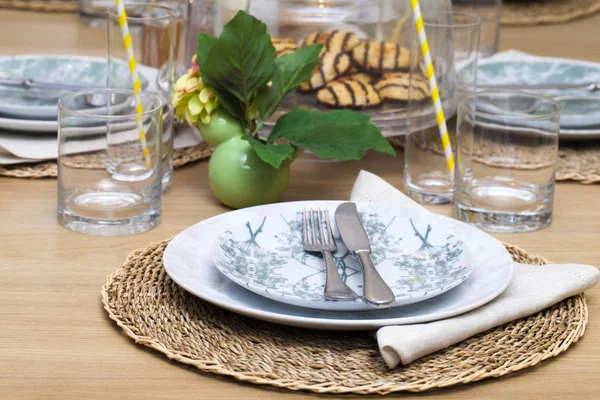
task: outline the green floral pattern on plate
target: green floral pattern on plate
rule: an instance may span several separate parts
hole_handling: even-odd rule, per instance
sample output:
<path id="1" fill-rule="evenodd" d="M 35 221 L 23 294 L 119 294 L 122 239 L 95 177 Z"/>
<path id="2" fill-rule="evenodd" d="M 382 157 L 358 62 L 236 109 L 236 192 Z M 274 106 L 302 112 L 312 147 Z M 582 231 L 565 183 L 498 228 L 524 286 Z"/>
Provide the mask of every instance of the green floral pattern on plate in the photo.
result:
<path id="1" fill-rule="evenodd" d="M 239 227 L 229 229 L 219 236 L 213 246 L 213 260 L 218 269 L 232 280 L 261 295 L 280 301 L 301 306 L 325 309 L 365 310 L 369 307 L 361 301 L 351 302 L 329 302 L 324 300 L 325 265 L 319 254 L 305 252 L 302 243 L 302 213 L 289 215 L 269 216 L 245 222 Z M 442 293 L 463 282 L 471 272 L 470 255 L 462 240 L 451 233 L 425 222 L 394 216 L 381 216 L 375 213 L 363 213 L 359 213 L 372 244 L 372 259 L 381 274 L 396 295 L 396 306 L 416 302 Z M 334 236 L 338 249 L 334 254 L 335 263 L 343 280 L 360 295 L 362 291 L 362 271 L 358 263 L 345 247 L 338 234 L 334 229 Z"/>
<path id="2" fill-rule="evenodd" d="M 478 67 L 478 84 L 494 85 L 509 84 L 561 84 L 600 83 L 600 64 L 582 61 L 554 58 L 537 57 L 518 60 L 482 60 Z M 561 127 L 585 127 L 600 126 L 600 92 L 582 92 L 581 90 L 557 91 L 548 90 L 545 94 L 552 96 L 579 94 L 590 95 L 590 99 L 570 99 L 561 101 Z M 597 97 L 597 101 L 589 100 Z"/>
<path id="3" fill-rule="evenodd" d="M 55 83 L 62 83 L 84 87 L 91 87 L 102 88 L 107 86 L 107 63 L 105 59 L 100 58 L 76 56 L 14 56 L 10 57 L 0 57 L 0 77 L 14 79 L 31 79 L 39 81 Z M 70 90 L 29 89 L 21 87 L 3 86 L 0 101 L 0 113 L 26 118 L 45 119 L 56 119 L 58 97 Z M 125 62 L 116 65 L 116 87 L 129 87 L 130 74 Z M 140 80 L 144 89 L 148 87 L 149 83 L 147 79 L 140 74 Z"/>

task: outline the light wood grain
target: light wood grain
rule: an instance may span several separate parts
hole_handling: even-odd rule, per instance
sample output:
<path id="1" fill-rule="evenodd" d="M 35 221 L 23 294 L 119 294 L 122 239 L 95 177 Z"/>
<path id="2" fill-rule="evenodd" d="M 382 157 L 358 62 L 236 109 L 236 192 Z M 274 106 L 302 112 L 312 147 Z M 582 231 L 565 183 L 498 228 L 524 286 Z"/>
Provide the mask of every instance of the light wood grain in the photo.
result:
<path id="1" fill-rule="evenodd" d="M 118 268 L 129 252 L 148 243 L 174 235 L 195 222 L 226 211 L 211 195 L 207 181 L 207 166 L 205 162 L 176 171 L 172 189 L 164 198 L 164 216 L 161 224 L 156 230 L 140 235 L 122 238 L 96 238 L 73 233 L 60 227 L 56 221 L 56 180 L 34 180 L 0 179 L 0 399 L 233 399 L 298 399 L 318 396 L 257 387 L 194 371 L 132 342 L 107 318 L 101 306 L 99 292 L 106 276 Z M 440 399 L 594 399 L 600 399 L 600 287 L 587 294 L 591 320 L 584 338 L 566 353 L 535 368 L 503 378 L 425 394 Z M 574 183 L 562 183 L 557 186 L 554 222 L 549 228 L 535 233 L 515 235 L 496 235 L 500 238 L 558 262 L 576 262 L 600 265 L 600 186 L 586 186 Z M 75 16 L 0 11 L 0 55 L 37 53 L 105 55 L 104 33 L 79 26 Z M 396 186 L 401 186 L 402 159 L 378 155 L 371 155 L 359 162 L 335 163 L 315 163 L 300 159 L 293 167 L 291 186 L 283 200 L 320 199 L 347 199 L 354 179 L 361 168 L 380 175 Z M 600 16 L 563 25 L 502 29 L 502 46 L 550 56 L 561 56 L 600 61 Z M 449 214 L 449 207 L 434 207 L 434 211 Z"/>

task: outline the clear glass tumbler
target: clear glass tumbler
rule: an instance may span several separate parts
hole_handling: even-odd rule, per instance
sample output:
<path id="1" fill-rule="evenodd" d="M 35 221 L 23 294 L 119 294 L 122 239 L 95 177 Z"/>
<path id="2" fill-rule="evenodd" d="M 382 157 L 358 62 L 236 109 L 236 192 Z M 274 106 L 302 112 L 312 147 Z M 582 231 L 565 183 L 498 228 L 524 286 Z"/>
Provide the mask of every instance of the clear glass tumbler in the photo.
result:
<path id="1" fill-rule="evenodd" d="M 459 12 L 466 12 L 478 16 L 481 20 L 479 55 L 480 57 L 488 57 L 496 53 L 499 45 L 500 31 L 500 21 L 502 4 L 502 0 L 453 0 L 453 10 Z"/>
<path id="2" fill-rule="evenodd" d="M 466 98 L 460 103 L 458 113 L 456 181 L 453 213 L 456 218 L 489 231 L 506 233 L 531 231 L 543 228 L 551 223 L 555 182 L 555 167 L 558 155 L 558 140 L 560 105 L 551 98 L 536 94 L 517 91 L 481 91 Z"/>
<path id="3" fill-rule="evenodd" d="M 142 89 L 155 93 L 161 100 L 163 104 L 163 148 L 162 152 L 163 162 L 163 190 L 167 190 L 171 183 L 173 167 L 172 163 L 174 132 L 174 115 L 171 105 L 170 97 L 175 79 L 175 70 L 174 53 L 177 34 L 176 30 L 177 12 L 170 6 L 126 2 L 127 19 L 131 42 L 131 48 L 135 57 L 137 70 L 141 80 Z M 114 88 L 133 89 L 133 80 L 130 72 L 129 54 L 125 47 L 116 7 L 112 7 L 107 10 L 108 16 L 108 88 Z"/>
<path id="4" fill-rule="evenodd" d="M 411 66 L 408 102 L 409 130 L 405 143 L 404 183 L 409 196 L 416 201 L 426 204 L 440 204 L 452 202 L 453 193 L 453 177 L 449 174 L 438 125 L 438 114 L 432 103 L 431 95 L 423 61 L 418 61 Z M 452 147 L 455 151 L 456 109 L 461 98 L 475 91 L 477 68 L 477 57 L 480 21 L 478 17 L 470 14 L 451 12 L 438 12 L 435 17 L 424 17 L 424 24 L 441 102 Z M 416 37 L 412 44 L 411 55 L 413 60 L 420 60 L 420 43 Z"/>
<path id="5" fill-rule="evenodd" d="M 58 164 L 58 220 L 62 225 L 71 230 L 92 235 L 115 236 L 134 234 L 150 230 L 159 224 L 161 213 L 161 184 L 162 170 L 161 155 L 163 108 L 159 97 L 143 92 L 138 94 L 144 109 L 141 114 L 136 114 L 136 104 L 133 91 L 116 89 L 86 89 L 65 94 L 59 99 Z M 95 104 L 98 98 L 105 100 L 100 107 Z M 143 139 L 139 129 L 143 130 Z"/>
<path id="6" fill-rule="evenodd" d="M 106 9 L 114 5 L 114 0 L 78 0 L 80 21 L 85 24 L 93 28 L 101 28 L 105 26 L 106 22 Z"/>

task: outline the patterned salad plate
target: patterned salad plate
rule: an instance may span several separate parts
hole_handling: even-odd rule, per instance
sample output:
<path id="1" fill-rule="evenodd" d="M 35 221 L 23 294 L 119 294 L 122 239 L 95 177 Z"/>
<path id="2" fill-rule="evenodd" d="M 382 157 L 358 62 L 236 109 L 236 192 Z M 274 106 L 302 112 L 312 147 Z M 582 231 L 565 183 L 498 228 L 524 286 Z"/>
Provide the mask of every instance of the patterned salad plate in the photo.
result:
<path id="1" fill-rule="evenodd" d="M 31 79 L 39 81 L 54 83 L 65 83 L 82 87 L 99 88 L 106 87 L 107 79 L 107 63 L 105 58 L 76 56 L 54 56 L 29 55 L 25 56 L 18 56 L 0 57 L 0 78 Z M 2 93 L 0 100 L 0 114 L 22 119 L 34 119 L 43 120 L 50 127 L 49 120 L 56 120 L 58 110 L 57 103 L 60 96 L 69 90 L 28 89 L 21 87 L 0 86 Z M 124 64 L 117 67 L 117 81 L 122 81 L 122 84 L 116 83 L 116 87 L 127 87 L 129 76 L 128 67 Z M 140 74 L 143 89 L 147 88 L 149 84 L 148 78 Z M 101 107 L 96 110 L 106 110 Z M 16 125 L 12 129 L 19 129 Z M 36 125 L 34 121 L 30 126 Z"/>
<path id="2" fill-rule="evenodd" d="M 600 83 L 600 64 L 586 61 L 542 57 L 518 56 L 514 58 L 504 57 L 493 57 L 489 59 L 480 60 L 478 67 L 478 84 L 483 85 L 521 84 L 525 85 L 540 84 L 565 84 Z M 550 90 L 543 93 L 552 96 L 578 95 L 574 98 L 568 97 L 559 100 L 561 107 L 560 123 L 561 127 L 560 134 L 561 138 L 574 138 L 578 139 L 588 136 L 597 136 L 600 129 L 600 93 L 577 90 Z"/>
<path id="3" fill-rule="evenodd" d="M 282 204 L 273 208 L 273 215 L 244 220 L 220 233 L 212 246 L 213 262 L 218 269 L 231 280 L 253 292 L 276 301 L 309 308 L 336 311 L 350 311 L 373 310 L 361 298 L 356 301 L 326 301 L 323 296 L 326 275 L 324 261 L 319 254 L 305 252 L 302 243 L 302 211 L 294 204 Z M 397 207 L 372 204 L 361 204 L 359 214 L 371 242 L 372 258 L 376 268 L 396 296 L 393 307 L 419 302 L 439 295 L 455 287 L 467 279 L 472 270 L 471 253 L 460 237 L 455 236 L 448 221 L 433 220 L 430 213 L 424 213 L 417 218 L 406 218 Z M 360 296 L 363 289 L 363 273 L 358 261 L 348 252 L 340 238 L 336 225 L 332 223 L 333 235 L 338 249 L 333 255 L 341 277 L 351 289 Z M 336 206 L 327 207 L 331 216 L 335 214 Z"/>
<path id="4" fill-rule="evenodd" d="M 262 217 L 274 218 L 281 214 L 282 209 L 322 208 L 335 209 L 341 202 L 335 201 L 310 201 L 267 205 L 238 210 L 222 214 L 197 223 L 179 234 L 170 242 L 164 254 L 163 261 L 166 272 L 179 286 L 202 299 L 222 308 L 247 316 L 280 324 L 317 329 L 340 330 L 367 330 L 394 324 L 409 324 L 427 322 L 450 317 L 472 310 L 494 299 L 508 286 L 512 277 L 513 265 L 511 256 L 500 242 L 476 228 L 455 220 L 431 213 L 423 217 L 427 211 L 410 208 L 395 207 L 395 215 L 418 220 L 429 219 L 433 224 L 446 223 L 451 231 L 466 244 L 473 258 L 473 272 L 462 284 L 440 295 L 421 302 L 389 309 L 357 312 L 347 311 L 326 311 L 294 306 L 269 299 L 252 292 L 233 282 L 217 269 L 212 260 L 211 247 L 220 234 L 230 227 L 239 226 L 240 222 L 255 220 Z M 362 203 L 357 203 L 359 210 L 365 209 Z"/>

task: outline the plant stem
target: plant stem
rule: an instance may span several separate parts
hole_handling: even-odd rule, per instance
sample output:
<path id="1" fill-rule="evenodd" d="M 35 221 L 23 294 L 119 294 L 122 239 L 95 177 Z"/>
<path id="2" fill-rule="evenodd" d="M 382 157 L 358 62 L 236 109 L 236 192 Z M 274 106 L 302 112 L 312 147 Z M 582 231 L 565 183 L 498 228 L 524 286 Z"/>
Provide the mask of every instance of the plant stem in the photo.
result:
<path id="1" fill-rule="evenodd" d="M 249 126 L 249 134 L 253 137 L 258 137 L 257 127 L 257 123 L 255 119 L 252 119 L 248 122 Z"/>
<path id="2" fill-rule="evenodd" d="M 264 123 L 264 121 L 259 121 L 255 126 L 254 130 L 252 131 L 252 135 L 258 135 L 258 132 L 262 127 Z"/>

